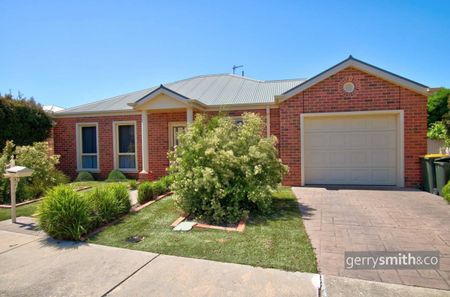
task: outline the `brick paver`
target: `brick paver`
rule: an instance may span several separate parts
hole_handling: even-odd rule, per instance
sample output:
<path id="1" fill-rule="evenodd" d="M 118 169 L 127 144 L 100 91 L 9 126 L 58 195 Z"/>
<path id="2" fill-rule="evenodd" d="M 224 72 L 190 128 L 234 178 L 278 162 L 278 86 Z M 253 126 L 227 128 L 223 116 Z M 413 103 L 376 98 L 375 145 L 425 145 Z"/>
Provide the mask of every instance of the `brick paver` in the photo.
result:
<path id="1" fill-rule="evenodd" d="M 303 187 L 293 189 L 299 201 L 307 232 L 316 251 L 320 273 L 358 278 L 369 280 L 388 282 L 450 290 L 450 206 L 439 197 L 421 191 L 392 189 L 343 189 L 335 188 Z M 344 251 L 413 251 L 415 250 L 439 250 L 441 257 L 439 270 L 344 270 Z"/>

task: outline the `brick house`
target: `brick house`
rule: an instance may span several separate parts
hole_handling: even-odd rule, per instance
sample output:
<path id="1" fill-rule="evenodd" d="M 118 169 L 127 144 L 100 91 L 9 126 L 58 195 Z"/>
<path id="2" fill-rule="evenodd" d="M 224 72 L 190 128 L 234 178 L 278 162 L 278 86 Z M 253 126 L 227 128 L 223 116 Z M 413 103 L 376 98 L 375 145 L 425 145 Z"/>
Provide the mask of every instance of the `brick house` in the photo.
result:
<path id="1" fill-rule="evenodd" d="M 278 137 L 280 157 L 290 170 L 284 181 L 285 185 L 328 184 L 413 186 L 421 182 L 419 156 L 426 154 L 427 111 L 426 105 L 429 89 L 425 86 L 351 57 L 309 79 L 299 79 L 272 81 L 261 81 L 229 74 L 199 76 L 71 108 L 55 113 L 54 142 L 54 152 L 61 155 L 60 168 L 73 178 L 80 171 L 91 171 L 102 179 L 113 169 L 119 169 L 131 177 L 143 179 L 154 179 L 165 175 L 168 164 L 167 153 L 177 142 L 177 134 L 184 129 L 197 113 L 215 114 L 219 111 L 226 111 L 238 121 L 243 112 L 250 111 L 259 114 L 267 124 L 264 133 Z"/>

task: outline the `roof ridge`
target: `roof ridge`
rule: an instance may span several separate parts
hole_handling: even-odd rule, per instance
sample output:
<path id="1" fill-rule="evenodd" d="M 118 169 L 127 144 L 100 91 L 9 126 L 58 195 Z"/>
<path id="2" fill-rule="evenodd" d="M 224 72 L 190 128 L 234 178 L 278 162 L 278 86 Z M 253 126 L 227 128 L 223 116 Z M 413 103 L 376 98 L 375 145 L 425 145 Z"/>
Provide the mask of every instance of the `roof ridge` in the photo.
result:
<path id="1" fill-rule="evenodd" d="M 296 81 L 304 81 L 308 79 L 306 78 L 302 77 L 304 78 L 298 78 L 284 79 L 268 80 L 261 81 L 265 83 L 272 82 L 279 82 Z"/>
<path id="2" fill-rule="evenodd" d="M 115 99 L 115 98 L 120 97 L 128 96 L 128 95 L 136 93 L 145 91 L 149 91 L 153 88 L 155 88 L 154 86 L 149 88 L 139 90 L 137 91 L 130 92 L 123 94 L 110 97 L 101 99 L 87 103 L 86 103 L 68 108 L 60 112 L 62 112 L 71 111 L 69 110 L 77 109 L 81 107 L 85 107 L 86 106 L 103 102 Z"/>

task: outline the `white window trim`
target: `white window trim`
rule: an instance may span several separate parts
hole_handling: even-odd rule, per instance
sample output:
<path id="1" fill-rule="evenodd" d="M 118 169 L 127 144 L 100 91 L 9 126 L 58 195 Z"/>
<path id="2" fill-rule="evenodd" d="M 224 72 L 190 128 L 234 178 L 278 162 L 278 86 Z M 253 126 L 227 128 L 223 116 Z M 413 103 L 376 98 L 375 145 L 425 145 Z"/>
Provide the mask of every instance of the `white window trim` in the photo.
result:
<path id="1" fill-rule="evenodd" d="M 186 130 L 187 126 L 187 122 L 169 122 L 168 127 L 169 131 L 168 136 L 169 134 L 169 150 L 170 150 L 174 147 L 173 138 L 173 127 L 178 126 L 184 126 Z"/>
<path id="2" fill-rule="evenodd" d="M 76 123 L 76 141 L 77 163 L 77 171 L 87 171 L 95 173 L 100 172 L 100 162 L 99 157 L 100 153 L 99 146 L 99 133 L 98 122 L 85 122 L 81 123 Z M 97 168 L 83 168 L 82 165 L 82 128 L 85 127 L 96 127 L 97 156 Z M 96 155 L 94 154 L 85 154 L 88 155 Z"/>
<path id="3" fill-rule="evenodd" d="M 138 160 L 137 133 L 137 122 L 135 121 L 113 121 L 112 126 L 113 124 L 113 144 L 114 164 L 114 168 L 123 172 L 133 173 L 137 173 L 138 171 Z M 124 125 L 134 125 L 135 141 L 135 152 L 133 153 L 120 153 L 120 155 L 135 155 L 135 168 L 119 168 L 119 147 L 118 149 L 119 142 L 118 144 L 119 138 L 118 130 L 119 126 L 123 126 Z"/>

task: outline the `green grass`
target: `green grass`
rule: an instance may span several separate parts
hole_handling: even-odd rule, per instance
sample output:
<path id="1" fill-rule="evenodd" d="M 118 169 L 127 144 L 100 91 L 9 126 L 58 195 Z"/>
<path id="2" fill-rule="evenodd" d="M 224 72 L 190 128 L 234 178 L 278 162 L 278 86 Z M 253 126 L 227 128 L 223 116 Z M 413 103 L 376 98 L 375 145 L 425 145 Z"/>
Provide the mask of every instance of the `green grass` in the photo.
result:
<path id="1" fill-rule="evenodd" d="M 80 189 L 84 187 L 91 187 L 91 188 L 84 190 L 82 190 L 82 192 L 89 191 L 95 188 L 102 187 L 109 184 L 116 183 L 124 183 L 128 185 L 128 180 L 124 180 L 126 181 L 116 181 L 112 182 L 108 181 L 90 181 L 74 182 L 67 184 L 69 185 L 75 189 L 75 190 Z"/>
<path id="2" fill-rule="evenodd" d="M 32 216 L 35 212 L 37 208 L 40 203 L 40 201 L 21 206 L 16 208 L 16 215 L 17 217 L 22 216 Z M 11 210 L 2 208 L 0 210 L 0 221 L 6 220 L 11 218 L 10 213 L 11 215 Z"/>
<path id="3" fill-rule="evenodd" d="M 111 227 L 91 238 L 88 242 L 112 246 L 165 254 L 244 264 L 295 271 L 317 272 L 315 254 L 305 230 L 298 208 L 297 200 L 289 188 L 282 188 L 274 194 L 273 212 L 265 216 L 260 215 L 250 216 L 244 233 L 195 229 L 189 232 L 173 232 L 170 225 L 180 214 L 175 205 L 173 196 L 162 200 L 144 209 L 139 213 L 130 215 L 118 224 Z M 126 243 L 126 238 L 135 235 L 145 236 L 144 240 L 138 243 Z"/>

